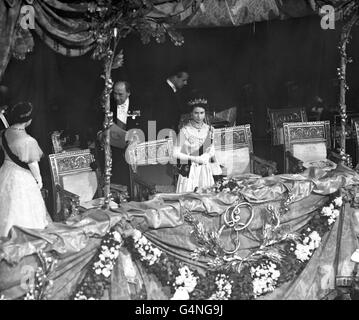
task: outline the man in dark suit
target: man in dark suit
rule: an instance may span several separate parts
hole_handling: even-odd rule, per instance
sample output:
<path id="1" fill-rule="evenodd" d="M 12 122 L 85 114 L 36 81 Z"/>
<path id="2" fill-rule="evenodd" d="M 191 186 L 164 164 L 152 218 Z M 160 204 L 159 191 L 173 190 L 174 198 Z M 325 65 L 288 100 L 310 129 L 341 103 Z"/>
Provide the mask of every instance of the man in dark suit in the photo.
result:
<path id="1" fill-rule="evenodd" d="M 131 88 L 129 82 L 125 81 L 119 81 L 114 84 L 113 94 L 113 98 L 111 102 L 111 110 L 113 113 L 113 119 L 114 125 L 125 131 L 140 127 L 139 116 L 132 117 L 131 114 L 135 114 L 135 111 L 140 111 L 135 107 L 133 109 L 131 102 Z M 129 167 L 125 157 L 126 146 L 114 146 L 113 143 L 111 149 L 112 151 L 112 182 L 124 185 L 130 187 Z M 111 128 L 120 132 L 119 128 Z"/>
<path id="2" fill-rule="evenodd" d="M 178 126 L 181 113 L 185 113 L 184 107 L 180 97 L 179 92 L 182 89 L 187 85 L 189 78 L 189 74 L 184 68 L 175 70 L 161 85 L 159 89 L 156 93 L 154 97 L 152 102 L 153 106 L 153 113 L 157 122 L 156 125 L 156 131 L 158 132 L 162 129 L 172 129 L 178 132 Z"/>

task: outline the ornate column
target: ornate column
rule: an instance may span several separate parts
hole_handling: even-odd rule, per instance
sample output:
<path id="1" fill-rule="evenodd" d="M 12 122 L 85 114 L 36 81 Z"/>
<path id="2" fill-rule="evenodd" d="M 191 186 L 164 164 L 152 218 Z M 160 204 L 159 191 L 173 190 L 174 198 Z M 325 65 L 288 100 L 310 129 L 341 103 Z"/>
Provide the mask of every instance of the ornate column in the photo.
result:
<path id="1" fill-rule="evenodd" d="M 103 137 L 104 147 L 105 164 L 104 175 L 104 182 L 103 191 L 105 200 L 104 201 L 103 209 L 109 209 L 109 205 L 111 198 L 110 186 L 111 180 L 112 162 L 112 158 L 110 142 L 110 128 L 113 123 L 113 114 L 110 110 L 110 95 L 112 91 L 113 86 L 113 82 L 111 78 L 111 72 L 113 68 L 113 65 L 116 49 L 118 42 L 117 32 L 118 32 L 117 28 L 113 28 L 113 42 L 111 48 L 107 53 L 105 57 L 104 64 L 104 70 L 105 88 L 102 97 L 102 101 L 104 108 L 104 120 L 103 125 L 104 139 Z"/>
<path id="2" fill-rule="evenodd" d="M 350 19 L 344 25 L 341 34 L 340 45 L 339 47 L 341 59 L 340 60 L 340 68 L 338 68 L 338 75 L 340 83 L 340 93 L 339 102 L 341 121 L 340 149 L 340 155 L 344 164 L 351 167 L 352 166 L 351 159 L 350 155 L 346 154 L 346 123 L 347 119 L 346 96 L 346 92 L 349 88 L 346 82 L 346 75 L 347 63 L 351 63 L 352 61 L 347 55 L 347 45 L 348 45 L 352 28 L 358 21 L 359 17 L 357 13 L 354 13 Z"/>

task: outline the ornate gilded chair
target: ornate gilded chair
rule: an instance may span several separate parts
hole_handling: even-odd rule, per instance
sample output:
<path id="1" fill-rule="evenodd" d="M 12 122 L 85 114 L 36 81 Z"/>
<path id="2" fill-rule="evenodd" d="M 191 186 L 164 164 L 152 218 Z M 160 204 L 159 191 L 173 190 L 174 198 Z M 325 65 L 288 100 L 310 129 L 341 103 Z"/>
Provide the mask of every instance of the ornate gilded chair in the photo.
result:
<path id="1" fill-rule="evenodd" d="M 176 188 L 175 170 L 172 164 L 173 144 L 173 140 L 170 138 L 164 139 L 130 144 L 126 151 L 126 157 L 128 157 L 130 166 L 131 198 L 132 200 L 141 201 L 147 200 L 152 195 L 156 193 L 166 193 L 175 192 Z"/>
<path id="2" fill-rule="evenodd" d="M 330 150 L 331 148 L 330 123 L 329 121 L 320 121 L 316 122 L 307 122 L 283 123 L 285 148 L 285 173 L 299 173 L 307 168 L 312 167 L 320 168 L 326 170 L 334 169 L 340 160 L 340 156 Z"/>
<path id="3" fill-rule="evenodd" d="M 102 180 L 98 170 L 94 156 L 88 148 L 83 150 L 57 153 L 49 155 L 53 191 L 54 211 L 54 221 L 63 221 L 72 216 L 91 208 L 102 207 L 104 200 L 102 196 Z M 126 193 L 126 190 L 119 190 L 111 188 L 112 196 L 117 199 L 121 198 L 118 192 Z M 110 207 L 116 207 L 119 205 L 111 200 Z"/>
<path id="4" fill-rule="evenodd" d="M 352 121 L 352 125 L 354 129 L 355 137 L 355 146 L 356 146 L 355 150 L 356 156 L 356 170 L 359 169 L 359 118 L 353 118 Z"/>
<path id="5" fill-rule="evenodd" d="M 349 111 L 347 112 L 346 129 L 345 127 L 346 135 L 346 142 L 347 144 L 352 141 L 356 139 L 355 127 L 354 123 L 358 120 L 359 114 L 354 112 Z M 335 114 L 333 118 L 332 128 L 331 129 L 333 145 L 333 149 L 338 149 L 340 145 L 341 127 L 341 118 L 340 114 Z"/>
<path id="6" fill-rule="evenodd" d="M 253 173 L 265 176 L 271 175 L 277 173 L 276 163 L 272 161 L 268 161 L 260 158 L 254 155 L 253 150 L 252 137 L 250 125 L 247 124 L 239 126 L 214 129 L 213 139 L 215 150 L 215 156 L 216 160 L 222 168 L 222 174 L 228 176 L 234 176 L 246 173 Z"/>
<path id="7" fill-rule="evenodd" d="M 304 108 L 294 108 L 272 109 L 268 108 L 267 111 L 269 119 L 270 126 L 271 142 L 272 146 L 282 145 L 284 144 L 283 131 L 283 123 L 298 122 L 304 122 L 308 121 L 306 112 Z"/>

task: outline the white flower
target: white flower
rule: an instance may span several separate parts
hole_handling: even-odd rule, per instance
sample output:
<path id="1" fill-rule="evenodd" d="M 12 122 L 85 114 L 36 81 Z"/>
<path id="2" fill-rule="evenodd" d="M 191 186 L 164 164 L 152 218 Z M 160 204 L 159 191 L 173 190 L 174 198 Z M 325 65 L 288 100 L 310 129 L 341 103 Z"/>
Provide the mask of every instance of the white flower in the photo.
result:
<path id="1" fill-rule="evenodd" d="M 351 256 L 351 261 L 356 262 L 354 263 L 359 263 L 359 249 L 356 249 L 352 255 Z"/>
<path id="2" fill-rule="evenodd" d="M 276 279 L 278 279 L 280 277 L 280 273 L 279 270 L 274 270 L 272 274 L 272 277 Z"/>
<path id="3" fill-rule="evenodd" d="M 103 251 L 102 254 L 105 258 L 111 258 L 111 252 L 109 251 Z"/>
<path id="4" fill-rule="evenodd" d="M 74 299 L 75 300 L 88 300 L 86 296 L 81 292 L 83 291 L 78 292 L 75 296 Z"/>
<path id="5" fill-rule="evenodd" d="M 114 240 L 117 242 L 122 242 L 122 238 L 120 233 L 116 231 L 114 231 L 113 234 Z"/>
<path id="6" fill-rule="evenodd" d="M 311 255 L 312 254 L 309 246 L 307 245 L 303 245 L 299 243 L 297 243 L 295 252 L 294 252 L 297 258 L 303 262 L 307 260 L 308 260 Z"/>
<path id="7" fill-rule="evenodd" d="M 342 206 L 343 202 L 342 197 L 338 197 L 334 199 L 334 202 L 335 206 L 340 207 Z"/>
<path id="8" fill-rule="evenodd" d="M 189 294 L 187 290 L 183 287 L 178 287 L 174 295 L 171 299 L 172 300 L 189 300 Z"/>
<path id="9" fill-rule="evenodd" d="M 153 250 L 153 254 L 158 257 L 162 254 L 161 250 L 157 249 L 159 248 L 154 248 Z"/>
<path id="10" fill-rule="evenodd" d="M 251 268 L 251 276 L 253 280 L 252 282 L 253 286 L 253 292 L 255 297 L 260 295 L 274 290 L 275 286 L 280 275 L 280 273 L 277 269 L 277 265 L 272 262 L 267 261 L 259 265 L 255 268 Z"/>
<path id="11" fill-rule="evenodd" d="M 189 293 L 191 293 L 195 288 L 197 284 L 197 279 L 194 277 L 190 278 L 185 279 L 184 284 L 184 286 Z"/>
<path id="12" fill-rule="evenodd" d="M 317 231 L 313 231 L 310 235 L 309 233 L 309 237 L 310 237 L 312 241 L 319 242 L 321 241 L 321 238 L 318 232 Z"/>
<path id="13" fill-rule="evenodd" d="M 102 270 L 102 274 L 107 278 L 111 275 L 111 271 L 107 268 L 105 268 Z"/>
<path id="14" fill-rule="evenodd" d="M 324 216 L 331 216 L 332 212 L 332 209 L 329 207 L 323 207 L 321 212 L 322 212 Z"/>
<path id="15" fill-rule="evenodd" d="M 181 275 L 179 276 L 177 276 L 175 280 L 175 284 L 178 284 L 176 285 L 181 286 L 184 282 L 185 277 Z"/>
<path id="16" fill-rule="evenodd" d="M 340 212 L 338 209 L 334 209 L 332 212 L 334 217 L 335 217 L 335 218 L 339 216 Z"/>
<path id="17" fill-rule="evenodd" d="M 139 230 L 135 229 L 134 228 L 132 235 L 132 236 L 135 241 L 141 238 L 142 236 L 142 234 Z"/>

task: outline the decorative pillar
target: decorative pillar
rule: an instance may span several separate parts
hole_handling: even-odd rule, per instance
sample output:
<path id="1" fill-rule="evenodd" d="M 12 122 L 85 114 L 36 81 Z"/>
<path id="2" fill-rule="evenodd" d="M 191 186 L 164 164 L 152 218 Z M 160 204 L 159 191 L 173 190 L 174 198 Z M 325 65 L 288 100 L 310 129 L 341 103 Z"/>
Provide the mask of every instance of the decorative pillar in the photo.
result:
<path id="1" fill-rule="evenodd" d="M 354 13 L 350 19 L 344 25 L 341 34 L 340 45 L 339 47 L 341 59 L 340 60 L 340 68 L 338 68 L 338 75 L 340 83 L 340 95 L 339 102 L 341 121 L 340 147 L 340 155 L 342 160 L 344 164 L 350 167 L 352 166 L 351 159 L 350 155 L 346 154 L 346 123 L 347 119 L 346 96 L 346 92 L 349 88 L 346 82 L 346 74 L 347 64 L 353 62 L 347 55 L 347 46 L 349 42 L 350 36 L 351 31 L 353 26 L 357 23 L 359 18 L 357 13 Z"/>
<path id="2" fill-rule="evenodd" d="M 103 132 L 104 154 L 105 158 L 104 175 L 104 183 L 103 187 L 104 199 L 103 209 L 109 209 L 109 205 L 111 200 L 111 193 L 110 188 L 111 180 L 112 162 L 112 158 L 110 142 L 110 128 L 113 123 L 113 114 L 110 110 L 110 95 L 112 91 L 113 86 L 113 82 L 111 78 L 111 72 L 113 68 L 113 63 L 117 45 L 118 43 L 117 28 L 113 28 L 113 42 L 112 47 L 107 53 L 105 57 L 104 64 L 104 70 L 105 88 L 102 97 L 102 101 L 104 108 L 104 113 Z"/>

